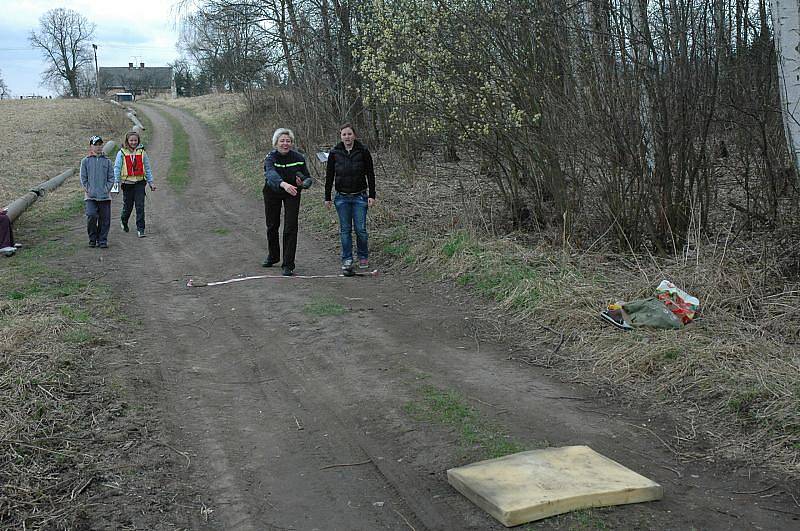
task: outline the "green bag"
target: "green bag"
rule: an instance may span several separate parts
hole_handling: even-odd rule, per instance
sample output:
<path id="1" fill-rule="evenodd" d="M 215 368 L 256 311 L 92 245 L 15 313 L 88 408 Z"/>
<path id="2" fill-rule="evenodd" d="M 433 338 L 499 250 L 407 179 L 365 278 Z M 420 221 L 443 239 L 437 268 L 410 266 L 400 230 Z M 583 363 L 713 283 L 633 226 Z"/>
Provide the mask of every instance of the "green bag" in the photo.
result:
<path id="1" fill-rule="evenodd" d="M 664 329 L 679 329 L 683 327 L 681 319 L 677 316 L 659 299 L 653 297 L 624 303 L 622 307 L 628 317 L 629 324 L 634 327 L 648 327 Z"/>

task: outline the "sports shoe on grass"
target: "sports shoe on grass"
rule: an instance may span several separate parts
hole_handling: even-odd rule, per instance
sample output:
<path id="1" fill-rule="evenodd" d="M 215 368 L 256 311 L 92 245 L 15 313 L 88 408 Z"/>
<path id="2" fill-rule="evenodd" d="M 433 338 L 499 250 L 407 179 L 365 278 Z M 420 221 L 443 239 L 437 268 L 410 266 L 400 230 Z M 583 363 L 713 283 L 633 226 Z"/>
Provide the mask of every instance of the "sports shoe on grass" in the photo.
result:
<path id="1" fill-rule="evenodd" d="M 368 259 L 364 258 L 360 258 L 359 261 L 358 265 L 359 269 L 367 269 L 368 267 Z"/>
<path id="2" fill-rule="evenodd" d="M 631 330 L 632 326 L 626 321 L 624 317 L 621 309 L 608 309 L 601 312 L 600 317 L 604 320 L 616 327 L 625 330 Z"/>

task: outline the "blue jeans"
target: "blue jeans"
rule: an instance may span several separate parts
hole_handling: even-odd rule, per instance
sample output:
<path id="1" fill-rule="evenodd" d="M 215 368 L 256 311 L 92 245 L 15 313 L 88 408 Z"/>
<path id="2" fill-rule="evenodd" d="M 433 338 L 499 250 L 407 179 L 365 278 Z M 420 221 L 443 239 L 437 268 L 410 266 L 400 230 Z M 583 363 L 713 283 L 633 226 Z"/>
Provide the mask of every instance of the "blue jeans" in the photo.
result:
<path id="1" fill-rule="evenodd" d="M 349 195 L 337 194 L 334 200 L 334 204 L 339 217 L 341 244 L 342 248 L 341 257 L 343 261 L 353 259 L 352 248 L 352 232 L 355 228 L 357 248 L 357 255 L 359 259 L 368 259 L 368 236 L 366 228 L 366 221 L 368 206 L 367 193 L 355 195 Z"/>

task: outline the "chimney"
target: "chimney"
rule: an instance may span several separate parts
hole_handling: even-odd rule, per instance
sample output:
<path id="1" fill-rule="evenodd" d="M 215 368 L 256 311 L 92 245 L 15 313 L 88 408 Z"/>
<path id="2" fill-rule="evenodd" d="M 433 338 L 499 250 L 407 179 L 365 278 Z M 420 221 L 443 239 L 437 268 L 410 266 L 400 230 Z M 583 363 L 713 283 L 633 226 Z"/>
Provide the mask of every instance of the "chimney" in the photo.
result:
<path id="1" fill-rule="evenodd" d="M 144 69 L 145 67 L 145 63 L 143 62 L 140 63 L 140 68 Z"/>
<path id="2" fill-rule="evenodd" d="M 129 62 L 128 68 L 131 69 L 133 68 L 133 63 L 131 62 Z"/>

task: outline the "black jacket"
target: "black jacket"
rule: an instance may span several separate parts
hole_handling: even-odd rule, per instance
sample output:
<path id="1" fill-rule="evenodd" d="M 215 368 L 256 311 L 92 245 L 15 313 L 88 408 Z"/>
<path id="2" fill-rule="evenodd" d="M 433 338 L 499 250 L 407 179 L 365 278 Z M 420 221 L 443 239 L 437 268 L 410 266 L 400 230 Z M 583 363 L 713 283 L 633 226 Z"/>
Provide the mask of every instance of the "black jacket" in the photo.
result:
<path id="1" fill-rule="evenodd" d="M 329 153 L 327 163 L 325 189 L 325 200 L 330 202 L 333 185 L 339 193 L 352 194 L 368 190 L 368 197 L 375 198 L 375 177 L 372 157 L 368 149 L 359 141 L 355 139 L 353 149 L 348 153 L 341 141 Z"/>
<path id="2" fill-rule="evenodd" d="M 275 148 L 265 157 L 264 166 L 265 183 L 272 191 L 279 192 L 284 192 L 280 186 L 282 181 L 297 187 L 296 176 L 298 172 L 301 173 L 306 177 L 311 177 L 304 157 L 296 151 L 291 150 L 285 155 L 281 155 Z"/>

